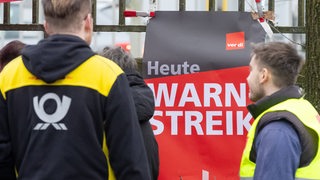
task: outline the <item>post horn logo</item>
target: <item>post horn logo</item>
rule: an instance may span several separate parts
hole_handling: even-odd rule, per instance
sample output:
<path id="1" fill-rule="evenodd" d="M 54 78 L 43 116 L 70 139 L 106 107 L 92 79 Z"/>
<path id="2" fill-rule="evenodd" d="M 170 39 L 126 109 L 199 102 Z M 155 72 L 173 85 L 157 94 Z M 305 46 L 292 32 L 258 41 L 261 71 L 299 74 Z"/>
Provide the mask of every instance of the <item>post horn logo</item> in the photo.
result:
<path id="1" fill-rule="evenodd" d="M 64 123 L 59 123 L 66 115 L 69 109 L 71 102 L 71 98 L 64 96 L 62 98 L 62 102 L 61 100 L 57 94 L 53 93 L 47 93 L 40 98 L 40 100 L 38 100 L 38 96 L 33 97 L 33 104 L 35 111 L 37 115 L 44 123 L 38 123 L 34 128 L 34 130 L 45 130 L 51 125 L 57 130 L 67 130 L 67 128 Z M 54 113 L 48 114 L 44 109 L 44 105 L 46 101 L 51 99 L 56 102 L 57 106 L 56 110 Z"/>

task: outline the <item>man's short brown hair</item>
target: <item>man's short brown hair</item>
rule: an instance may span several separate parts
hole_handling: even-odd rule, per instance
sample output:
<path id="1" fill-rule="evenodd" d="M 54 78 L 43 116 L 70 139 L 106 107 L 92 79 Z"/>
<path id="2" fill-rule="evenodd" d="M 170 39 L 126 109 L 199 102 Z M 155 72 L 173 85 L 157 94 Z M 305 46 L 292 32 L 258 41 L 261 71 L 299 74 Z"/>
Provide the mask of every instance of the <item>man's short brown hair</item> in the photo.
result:
<path id="1" fill-rule="evenodd" d="M 304 63 L 304 59 L 299 55 L 295 47 L 291 44 L 286 43 L 282 42 L 270 42 L 268 43 L 263 43 L 253 44 L 253 48 L 251 56 L 255 56 L 256 59 L 260 65 L 260 66 L 269 68 L 274 76 L 273 77 L 273 81 L 276 86 L 281 87 L 287 86 L 295 84 L 299 73 Z"/>

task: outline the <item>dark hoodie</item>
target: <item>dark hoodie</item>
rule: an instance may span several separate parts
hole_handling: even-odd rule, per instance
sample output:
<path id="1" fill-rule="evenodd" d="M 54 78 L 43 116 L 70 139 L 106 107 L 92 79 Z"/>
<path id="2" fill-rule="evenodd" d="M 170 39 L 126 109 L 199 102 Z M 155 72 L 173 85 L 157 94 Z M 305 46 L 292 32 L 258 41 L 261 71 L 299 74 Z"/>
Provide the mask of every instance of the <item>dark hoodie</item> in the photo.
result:
<path id="1" fill-rule="evenodd" d="M 15 179 L 15 168 L 20 179 L 29 180 L 49 180 L 66 179 L 85 180 L 89 179 L 100 180 L 108 179 L 109 174 L 107 158 L 108 156 L 117 180 L 150 180 L 150 175 L 145 169 L 149 168 L 132 96 L 129 88 L 127 79 L 122 70 L 114 63 L 100 56 L 95 55 L 88 45 L 81 39 L 75 36 L 67 35 L 53 35 L 41 41 L 36 45 L 28 46 L 22 51 L 22 56 L 10 62 L 0 75 L 0 179 Z M 102 151 L 107 145 L 109 155 Z"/>
<path id="2" fill-rule="evenodd" d="M 154 96 L 152 91 L 138 72 L 127 69 L 124 69 L 130 86 L 134 101 L 137 112 L 138 118 L 140 124 L 141 130 L 143 136 L 147 154 L 147 156 L 149 163 L 152 180 L 157 180 L 159 173 L 159 164 L 160 166 L 159 158 L 158 145 L 154 135 L 152 127 L 149 121 L 152 117 L 154 113 L 155 104 L 154 103 Z"/>
<path id="3" fill-rule="evenodd" d="M 53 35 L 39 42 L 36 46 L 32 45 L 28 45 L 22 52 L 23 58 L 23 62 L 27 69 L 33 74 L 40 79 L 48 83 L 52 83 L 59 79 L 64 79 L 65 75 L 72 71 L 89 58 L 94 55 L 94 53 L 85 41 L 75 36 L 57 35 Z"/>

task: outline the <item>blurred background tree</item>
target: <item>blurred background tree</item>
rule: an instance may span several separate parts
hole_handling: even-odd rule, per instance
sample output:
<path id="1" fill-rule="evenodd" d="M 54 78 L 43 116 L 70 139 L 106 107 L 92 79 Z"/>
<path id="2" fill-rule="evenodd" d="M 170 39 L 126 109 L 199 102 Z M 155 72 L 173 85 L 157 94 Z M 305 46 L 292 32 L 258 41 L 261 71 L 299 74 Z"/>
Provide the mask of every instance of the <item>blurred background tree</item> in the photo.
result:
<path id="1" fill-rule="evenodd" d="M 306 97 L 317 109 L 320 113 L 320 0 L 306 0 L 306 47 L 305 45 L 306 51 L 306 63 L 298 80 L 304 89 L 306 93 Z"/>

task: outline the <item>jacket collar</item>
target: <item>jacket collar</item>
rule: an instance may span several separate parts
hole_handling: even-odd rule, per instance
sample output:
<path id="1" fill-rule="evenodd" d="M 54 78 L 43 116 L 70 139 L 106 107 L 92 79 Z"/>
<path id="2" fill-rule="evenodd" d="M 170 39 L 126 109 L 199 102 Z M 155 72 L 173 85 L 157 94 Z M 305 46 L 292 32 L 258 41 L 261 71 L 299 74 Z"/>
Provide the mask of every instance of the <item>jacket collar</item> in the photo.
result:
<path id="1" fill-rule="evenodd" d="M 283 88 L 269 96 L 267 96 L 257 101 L 256 103 L 248 105 L 247 108 L 255 120 L 261 113 L 273 106 L 288 99 L 296 98 L 297 99 L 302 97 L 302 90 L 300 87 L 292 85 L 293 86 L 290 86 Z"/>

